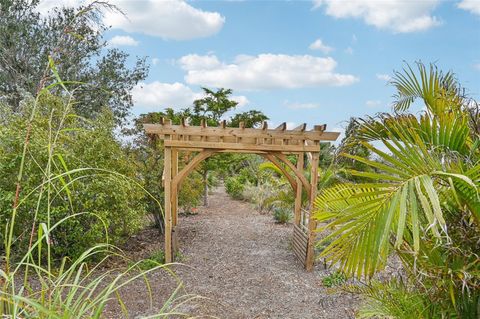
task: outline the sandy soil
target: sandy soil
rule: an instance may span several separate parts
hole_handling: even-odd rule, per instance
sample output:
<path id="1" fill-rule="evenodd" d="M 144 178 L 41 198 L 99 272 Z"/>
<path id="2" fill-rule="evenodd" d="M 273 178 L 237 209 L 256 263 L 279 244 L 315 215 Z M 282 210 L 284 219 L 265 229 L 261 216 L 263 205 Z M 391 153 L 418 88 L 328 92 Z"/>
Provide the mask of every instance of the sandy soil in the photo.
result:
<path id="1" fill-rule="evenodd" d="M 270 215 L 261 215 L 255 212 L 249 203 L 231 200 L 220 187 L 211 195 L 208 209 L 200 209 L 198 214 L 180 218 L 178 230 L 181 248 L 181 261 L 183 265 L 176 265 L 171 267 L 183 282 L 184 288 L 181 293 L 198 295 L 203 297 L 183 304 L 177 309 L 202 318 L 214 317 L 234 319 L 239 318 L 352 318 L 355 306 L 358 302 L 357 297 L 348 293 L 329 290 L 322 285 L 322 278 L 330 273 L 318 264 L 313 272 L 307 273 L 294 255 L 290 245 L 292 225 L 277 225 Z M 121 292 L 127 305 L 132 311 L 130 315 L 137 318 L 153 314 L 160 309 L 177 284 L 175 280 L 164 271 L 157 271 L 149 276 L 153 299 L 153 307 L 149 302 L 143 281 L 134 282 Z M 128 246 L 129 252 L 134 258 L 147 257 L 151 252 L 162 248 L 162 240 L 155 230 L 150 229 L 143 232 L 132 239 Z M 121 318 L 112 307 L 110 314 L 111 318 Z"/>

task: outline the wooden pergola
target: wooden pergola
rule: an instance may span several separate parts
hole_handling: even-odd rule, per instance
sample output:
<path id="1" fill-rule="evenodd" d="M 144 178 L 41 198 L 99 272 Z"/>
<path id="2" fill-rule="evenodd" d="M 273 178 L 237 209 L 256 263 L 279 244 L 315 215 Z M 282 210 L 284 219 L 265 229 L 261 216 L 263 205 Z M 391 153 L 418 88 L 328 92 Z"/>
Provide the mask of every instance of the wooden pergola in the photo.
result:
<path id="1" fill-rule="evenodd" d="M 248 153 L 260 155 L 274 164 L 285 176 L 296 194 L 294 213 L 293 250 L 307 270 L 312 270 L 314 262 L 314 248 L 316 223 L 311 213 L 317 189 L 320 141 L 335 141 L 340 133 L 326 131 L 326 125 L 316 125 L 310 130 L 306 130 L 306 123 L 288 131 L 285 122 L 274 129 L 269 129 L 266 122 L 259 128 L 245 128 L 244 123 L 240 123 L 238 128 L 227 127 L 225 120 L 217 127 L 208 127 L 204 122 L 199 126 L 188 126 L 183 119 L 180 125 L 172 125 L 170 120 L 162 119 L 160 124 L 144 124 L 144 128 L 147 134 L 156 136 L 164 140 L 164 184 L 165 206 L 164 212 L 165 232 L 165 262 L 173 262 L 174 254 L 178 249 L 178 240 L 176 234 L 176 229 L 178 221 L 178 190 L 186 176 L 204 160 L 213 155 L 224 152 L 235 153 Z M 178 151 L 199 152 L 179 171 L 178 166 Z M 310 165 L 311 169 L 310 180 L 304 175 L 304 153 L 309 154 Z M 302 193 L 304 189 L 308 195 L 309 201 L 307 207 L 302 207 Z M 297 155 L 296 165 L 290 161 L 287 155 Z"/>

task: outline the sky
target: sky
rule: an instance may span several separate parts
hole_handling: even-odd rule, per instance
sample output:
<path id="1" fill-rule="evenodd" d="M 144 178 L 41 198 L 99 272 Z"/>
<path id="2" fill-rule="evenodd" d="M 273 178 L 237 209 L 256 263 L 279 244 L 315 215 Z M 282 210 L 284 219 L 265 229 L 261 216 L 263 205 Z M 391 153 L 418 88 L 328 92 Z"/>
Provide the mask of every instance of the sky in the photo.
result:
<path id="1" fill-rule="evenodd" d="M 263 111 L 270 119 L 272 126 L 286 121 L 290 127 L 306 122 L 310 127 L 315 124 L 327 124 L 328 130 L 342 131 L 350 117 L 359 117 L 390 111 L 395 91 L 388 83 L 394 71 L 419 61 L 436 64 L 442 70 L 455 72 L 459 81 L 473 98 L 480 101 L 480 0 L 324 0 L 302 1 L 208 1 L 112 0 L 129 18 L 111 12 L 106 14 L 103 22 L 112 27 L 104 36 L 111 47 L 117 47 L 131 54 L 133 63 L 135 56 L 147 56 L 151 66 L 148 78 L 133 90 L 135 105 L 132 112 L 136 114 L 163 110 L 166 106 L 178 109 L 190 106 L 193 100 L 202 97 L 201 87 L 233 89 L 233 98 L 239 103 L 238 112 L 254 109 Z M 59 1 L 44 0 L 40 6 L 45 8 Z M 65 5 L 76 4 L 79 0 L 64 0 Z"/>

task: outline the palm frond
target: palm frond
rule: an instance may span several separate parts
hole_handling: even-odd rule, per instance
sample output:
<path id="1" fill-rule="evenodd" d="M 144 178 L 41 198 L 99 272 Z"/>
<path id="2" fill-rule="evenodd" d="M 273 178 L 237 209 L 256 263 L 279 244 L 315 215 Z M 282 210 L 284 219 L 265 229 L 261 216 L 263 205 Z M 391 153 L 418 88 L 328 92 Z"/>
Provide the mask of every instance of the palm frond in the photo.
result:
<path id="1" fill-rule="evenodd" d="M 395 87 L 397 91 L 393 105 L 394 110 L 398 112 L 403 112 L 409 109 L 415 100 L 422 99 L 428 110 L 434 114 L 440 114 L 450 109 L 458 107 L 462 105 L 462 97 L 458 94 L 459 88 L 453 72 L 442 73 L 435 65 L 431 64 L 428 69 L 423 63 L 417 63 L 418 73 L 413 70 L 411 66 L 407 64 L 405 68 L 400 72 L 395 72 L 391 82 Z"/>

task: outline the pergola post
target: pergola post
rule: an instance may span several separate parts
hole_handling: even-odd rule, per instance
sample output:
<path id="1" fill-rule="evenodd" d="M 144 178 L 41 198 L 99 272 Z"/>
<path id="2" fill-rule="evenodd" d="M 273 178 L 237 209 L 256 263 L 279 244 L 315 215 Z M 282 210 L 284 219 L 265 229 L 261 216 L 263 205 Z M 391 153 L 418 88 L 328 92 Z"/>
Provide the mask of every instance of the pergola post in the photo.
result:
<path id="1" fill-rule="evenodd" d="M 314 248 L 316 239 L 316 235 L 317 221 L 313 218 L 314 206 L 314 202 L 316 197 L 317 191 L 318 176 L 319 154 L 318 152 L 312 152 L 311 169 L 311 189 L 309 201 L 310 207 L 309 206 L 308 227 L 308 240 L 306 260 L 305 267 L 307 271 L 311 271 L 313 269 L 314 261 Z"/>
<path id="2" fill-rule="evenodd" d="M 165 205 L 164 217 L 165 231 L 165 262 L 169 263 L 173 261 L 172 248 L 172 188 L 172 147 L 165 147 L 164 154 L 164 179 L 165 185 L 164 189 Z"/>
<path id="3" fill-rule="evenodd" d="M 176 229 L 178 218 L 178 185 L 174 181 L 175 176 L 178 174 L 178 151 L 176 148 L 172 148 L 171 161 L 172 162 L 171 167 L 172 177 L 171 175 L 172 180 L 171 195 L 171 200 L 172 214 L 171 212 L 172 220 L 172 249 L 174 255 L 178 250 L 178 239 Z"/>
<path id="4" fill-rule="evenodd" d="M 302 207 L 302 192 L 303 190 L 301 181 L 299 177 L 296 177 L 296 186 L 297 184 L 295 201 L 294 216 L 294 221 L 295 225 L 299 226 L 301 221 Z M 304 164 L 304 153 L 299 153 L 297 159 L 297 170 L 301 173 L 303 174 Z"/>

